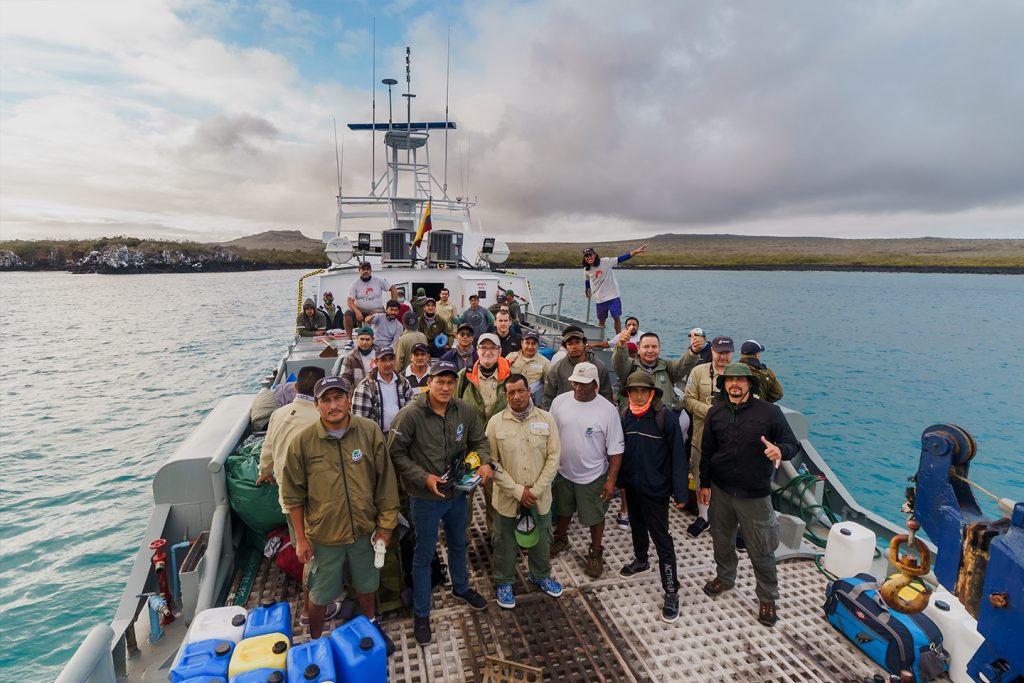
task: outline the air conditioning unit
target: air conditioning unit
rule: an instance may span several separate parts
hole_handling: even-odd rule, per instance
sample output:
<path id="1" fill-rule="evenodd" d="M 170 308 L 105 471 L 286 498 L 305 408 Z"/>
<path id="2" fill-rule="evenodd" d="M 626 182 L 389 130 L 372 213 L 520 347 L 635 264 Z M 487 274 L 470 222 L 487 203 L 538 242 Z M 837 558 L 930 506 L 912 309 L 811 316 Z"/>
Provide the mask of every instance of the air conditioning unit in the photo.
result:
<path id="1" fill-rule="evenodd" d="M 464 237 L 463 233 L 446 230 L 438 230 L 429 232 L 429 250 L 430 260 L 434 263 L 458 266 L 462 259 L 463 241 Z"/>
<path id="2" fill-rule="evenodd" d="M 401 229 L 382 230 L 382 244 L 381 259 L 383 264 L 395 263 L 410 264 L 413 257 L 412 246 L 415 235 L 414 231 Z"/>

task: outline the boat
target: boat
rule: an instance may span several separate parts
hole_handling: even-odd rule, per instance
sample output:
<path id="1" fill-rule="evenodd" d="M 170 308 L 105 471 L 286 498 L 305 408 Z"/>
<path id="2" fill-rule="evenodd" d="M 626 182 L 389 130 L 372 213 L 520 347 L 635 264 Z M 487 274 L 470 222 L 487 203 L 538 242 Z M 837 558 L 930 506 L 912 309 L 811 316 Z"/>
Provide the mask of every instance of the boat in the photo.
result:
<path id="1" fill-rule="evenodd" d="M 1024 631 L 1024 502 L 1009 506 L 1009 521 L 985 523 L 965 477 L 975 446 L 966 431 L 942 424 L 925 430 L 916 488 L 908 503 L 931 537 L 927 540 L 859 505 L 811 442 L 807 417 L 783 408 L 803 451 L 776 471 L 773 500 L 781 517 L 781 542 L 778 553 L 781 622 L 772 630 L 756 624 L 752 572 L 741 561 L 739 582 L 731 595 L 712 601 L 700 589 L 714 571 L 709 533 L 692 541 L 683 533 L 694 517 L 673 510 L 669 522 L 677 543 L 681 620 L 662 624 L 653 614 L 662 592 L 656 576 L 623 579 L 614 571 L 595 581 L 580 571 L 581 552 L 564 553 L 553 561 L 553 573 L 563 581 L 566 593 L 556 601 L 528 588 L 521 564 L 515 585 L 519 608 L 470 611 L 444 591 L 434 591 L 434 641 L 426 647 L 415 644 L 409 610 L 392 608 L 382 622 L 397 646 L 387 665 L 389 681 L 535 680 L 612 681 L 858 681 L 882 675 L 882 669 L 823 620 L 822 603 L 830 580 L 829 555 L 842 567 L 860 562 L 876 578 L 898 575 L 907 543 L 937 557 L 934 571 L 923 576 L 934 596 L 962 608 L 950 671 L 951 680 L 1019 681 L 1023 665 L 1011 641 Z M 59 683 L 166 682 L 190 624 L 207 609 L 230 604 L 252 609 L 265 601 L 290 603 L 294 643 L 309 639 L 301 618 L 301 589 L 273 561 L 243 548 L 243 530 L 230 510 L 225 461 L 254 435 L 249 413 L 255 393 L 221 398 L 161 467 L 153 479 L 154 504 L 112 622 L 94 626 L 57 679 Z M 303 275 L 297 283 L 297 301 L 321 301 L 324 291 L 347 292 L 364 260 L 393 285 L 435 297 L 443 286 L 462 310 L 473 293 L 488 303 L 510 288 L 519 297 L 526 323 L 542 333 L 542 346 L 552 351 L 566 326 L 579 325 L 591 339 L 600 339 L 601 328 L 562 314 L 561 297 L 536 308 L 527 278 L 501 268 L 509 247 L 483 231 L 468 197 L 451 196 L 430 170 L 430 134 L 455 130 L 455 122 L 413 122 L 410 96 L 406 122 L 351 124 L 349 129 L 380 135 L 388 161 L 365 196 L 343 195 L 339 178 L 336 227 L 323 235 L 329 266 Z M 345 333 L 315 337 L 293 335 L 273 374 L 262 381 L 265 392 L 310 363 L 335 373 L 350 347 Z M 491 592 L 484 514 L 473 515 L 468 553 L 471 583 L 486 596 Z M 628 563 L 632 552 L 628 533 L 611 527 L 605 537 L 608 566 Z M 990 531 L 973 555 L 962 549 L 965 530 L 983 522 Z M 871 540 L 856 558 L 837 532 L 842 525 Z M 964 556 L 988 563 L 973 562 L 970 589 L 959 586 Z M 575 526 L 570 540 L 582 552 L 585 531 Z M 995 608 L 995 593 L 1010 607 Z M 421 230 L 429 210 L 431 230 Z M 340 623 L 325 623 L 325 634 Z M 385 79 L 389 94 L 396 81 Z"/>

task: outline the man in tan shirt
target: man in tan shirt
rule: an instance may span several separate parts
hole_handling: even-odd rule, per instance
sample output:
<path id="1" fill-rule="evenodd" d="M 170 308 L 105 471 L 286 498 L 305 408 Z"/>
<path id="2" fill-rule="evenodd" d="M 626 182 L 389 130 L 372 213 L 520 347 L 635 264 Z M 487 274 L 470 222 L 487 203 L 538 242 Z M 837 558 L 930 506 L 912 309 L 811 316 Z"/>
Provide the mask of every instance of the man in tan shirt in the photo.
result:
<path id="1" fill-rule="evenodd" d="M 529 581 L 553 598 L 562 594 L 562 586 L 550 577 L 551 508 L 552 498 L 551 485 L 558 470 L 560 443 L 556 424 L 551 415 L 532 404 L 527 380 L 522 374 L 513 373 L 505 380 L 503 388 L 507 402 L 506 408 L 489 419 L 486 430 L 494 471 L 492 540 L 494 547 L 492 567 L 498 605 L 507 609 L 515 608 L 515 598 L 512 590 L 518 546 L 516 531 L 527 531 L 519 523 L 533 524 L 533 545 L 528 548 Z M 519 519 L 525 511 L 528 520 Z"/>
<path id="2" fill-rule="evenodd" d="M 540 405 L 542 398 L 544 384 L 550 364 L 549 360 L 539 353 L 539 335 L 537 331 L 529 329 L 522 334 L 521 347 L 520 351 L 514 351 L 505 357 L 511 362 L 511 371 L 522 374 L 526 377 L 530 387 L 532 400 L 535 405 Z"/>

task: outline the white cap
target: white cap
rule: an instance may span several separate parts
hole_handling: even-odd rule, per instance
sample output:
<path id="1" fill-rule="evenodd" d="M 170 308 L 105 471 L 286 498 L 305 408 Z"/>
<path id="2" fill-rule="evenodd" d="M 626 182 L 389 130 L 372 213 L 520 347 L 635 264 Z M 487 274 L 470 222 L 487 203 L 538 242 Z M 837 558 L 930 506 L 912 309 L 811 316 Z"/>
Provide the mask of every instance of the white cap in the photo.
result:
<path id="1" fill-rule="evenodd" d="M 489 341 L 493 344 L 500 349 L 501 348 L 501 344 L 500 340 L 496 334 L 492 333 L 484 333 L 479 336 L 476 346 L 480 347 L 484 341 Z"/>
<path id="2" fill-rule="evenodd" d="M 587 362 L 580 362 L 575 365 L 572 373 L 568 379 L 571 382 L 585 384 L 590 382 L 599 383 L 599 372 L 595 364 Z"/>

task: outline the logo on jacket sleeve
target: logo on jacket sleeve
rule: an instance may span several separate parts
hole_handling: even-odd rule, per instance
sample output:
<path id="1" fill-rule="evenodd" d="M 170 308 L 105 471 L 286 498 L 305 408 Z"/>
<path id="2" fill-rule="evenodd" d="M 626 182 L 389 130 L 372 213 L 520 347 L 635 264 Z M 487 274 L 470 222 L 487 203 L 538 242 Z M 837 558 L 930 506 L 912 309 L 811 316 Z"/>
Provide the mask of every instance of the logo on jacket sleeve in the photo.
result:
<path id="1" fill-rule="evenodd" d="M 464 434 L 464 425 L 461 423 L 457 426 L 455 438 L 456 442 L 460 442 Z"/>
<path id="2" fill-rule="evenodd" d="M 360 449 L 353 449 L 351 456 L 352 462 L 357 463 L 363 459 L 363 455 Z"/>

